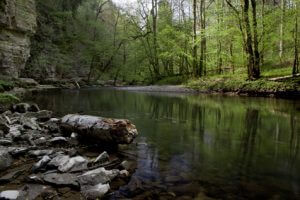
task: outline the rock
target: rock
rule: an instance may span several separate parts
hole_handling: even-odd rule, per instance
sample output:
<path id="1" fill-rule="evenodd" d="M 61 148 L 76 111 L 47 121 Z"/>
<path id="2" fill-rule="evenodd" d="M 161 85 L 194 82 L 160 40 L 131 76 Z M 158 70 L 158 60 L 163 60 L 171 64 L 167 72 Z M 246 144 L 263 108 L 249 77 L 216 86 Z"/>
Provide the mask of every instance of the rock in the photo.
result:
<path id="1" fill-rule="evenodd" d="M 126 161 L 124 161 L 120 164 L 121 168 L 126 169 L 124 170 L 128 170 L 132 169 L 132 165 L 134 165 L 130 162 L 125 160 Z"/>
<path id="2" fill-rule="evenodd" d="M 109 161 L 109 156 L 107 152 L 105 151 L 99 155 L 94 161 L 93 163 L 104 163 Z"/>
<path id="3" fill-rule="evenodd" d="M 45 137 L 41 137 L 36 140 L 34 140 L 34 143 L 37 145 L 42 145 L 48 142 L 48 141 Z"/>
<path id="4" fill-rule="evenodd" d="M 28 78 L 18 78 L 17 81 L 19 85 L 25 88 L 27 88 L 34 87 L 39 85 L 34 79 Z"/>
<path id="5" fill-rule="evenodd" d="M 129 177 L 129 173 L 130 174 L 127 170 L 121 170 L 119 174 L 120 177 L 123 178 Z"/>
<path id="6" fill-rule="evenodd" d="M 99 169 L 92 170 L 85 173 L 77 177 L 80 184 L 81 185 L 90 185 L 92 186 L 100 183 L 103 184 L 110 182 L 113 179 L 119 174 L 119 170 L 105 170 L 105 168 L 97 168 Z"/>
<path id="7" fill-rule="evenodd" d="M 9 150 L 7 149 L 0 149 L 0 171 L 1 171 L 8 168 L 10 165 L 11 167 L 12 162 L 12 158 L 9 153 Z"/>
<path id="8" fill-rule="evenodd" d="M 42 178 L 43 177 L 38 176 L 40 175 L 32 174 L 34 175 L 29 175 L 26 179 L 27 182 L 31 183 L 35 183 L 44 184 L 44 182 Z"/>
<path id="9" fill-rule="evenodd" d="M 23 126 L 21 125 L 13 125 L 15 126 L 10 126 L 10 128 L 9 133 L 5 136 L 13 139 L 18 139 L 21 135 L 21 131 L 23 130 Z"/>
<path id="10" fill-rule="evenodd" d="M 14 190 L 6 190 L 8 191 L 4 191 L 0 193 L 0 199 L 9 200 L 14 200 L 18 199 L 19 195 L 20 195 L 20 191 Z"/>
<path id="11" fill-rule="evenodd" d="M 76 175 L 75 175 L 68 173 L 61 174 L 55 173 L 49 173 L 51 174 L 46 174 L 43 176 L 43 180 L 48 183 L 59 187 L 71 187 L 77 189 L 79 188 L 79 184 L 78 184 Z"/>
<path id="12" fill-rule="evenodd" d="M 57 168 L 61 166 L 64 166 L 69 162 L 70 158 L 69 156 L 65 155 L 59 155 L 55 157 L 48 163 L 48 166 L 52 168 Z"/>
<path id="13" fill-rule="evenodd" d="M 87 160 L 84 158 L 80 156 L 75 157 L 71 158 L 67 162 L 62 165 L 61 165 L 58 167 L 59 171 L 64 172 L 75 171 L 87 169 L 88 160 Z"/>
<path id="14" fill-rule="evenodd" d="M 49 140 L 49 142 L 53 144 L 64 144 L 68 143 L 68 140 L 64 137 L 55 137 Z"/>
<path id="15" fill-rule="evenodd" d="M 59 127 L 58 122 L 55 122 L 51 121 L 51 119 L 48 121 L 44 124 L 43 123 L 43 127 L 50 131 L 51 133 L 55 133 L 59 132 Z"/>
<path id="16" fill-rule="evenodd" d="M 45 167 L 47 164 L 48 163 L 52 160 L 51 159 L 50 157 L 46 155 L 47 156 L 43 156 L 43 158 L 33 165 L 32 170 L 34 172 L 41 168 Z"/>
<path id="17" fill-rule="evenodd" d="M 40 126 L 39 125 L 36 121 L 36 118 L 30 118 L 24 117 L 20 117 L 20 122 L 23 126 L 26 129 L 37 130 L 41 130 Z"/>
<path id="18" fill-rule="evenodd" d="M 106 142 L 118 144 L 130 144 L 133 140 L 138 134 L 136 127 L 129 120 L 111 119 L 104 118 L 93 116 L 83 115 L 79 115 L 76 114 L 72 115 L 67 115 L 62 118 L 61 123 L 61 128 L 67 132 L 71 133 L 76 132 L 85 139 L 89 139 L 97 143 L 102 142 Z"/>
<path id="19" fill-rule="evenodd" d="M 0 116 L 0 131 L 1 129 L 4 133 L 5 134 L 9 133 L 10 128 L 8 124 L 6 119 L 4 117 Z"/>
<path id="20" fill-rule="evenodd" d="M 53 113 L 51 111 L 45 110 L 40 110 L 42 111 L 34 112 L 28 112 L 22 115 L 26 118 L 35 118 L 40 121 L 47 121 L 51 119 Z"/>
<path id="21" fill-rule="evenodd" d="M 20 190 L 21 192 L 21 194 L 18 200 L 35 200 L 39 198 L 37 197 L 40 197 L 46 192 L 50 189 L 48 186 L 37 184 L 27 184 Z"/>
<path id="22" fill-rule="evenodd" d="M 28 153 L 29 148 L 27 147 L 17 147 L 12 149 L 8 152 L 11 154 L 11 155 L 16 157 L 17 156 L 24 155 L 27 151 Z"/>
<path id="23" fill-rule="evenodd" d="M 0 22 L 1 26 L 0 33 L 0 58 L 1 62 L 0 69 L 0 74 L 5 76 L 14 77 L 16 78 L 20 76 L 21 70 L 25 68 L 26 62 L 30 56 L 30 36 L 34 34 L 36 29 L 37 24 L 36 19 L 36 6 L 34 0 L 21 1 L 15 0 L 1 0 L 0 9 Z"/>
<path id="24" fill-rule="evenodd" d="M 78 138 L 78 134 L 73 132 L 73 134 L 72 132 L 70 137 L 73 139 L 77 139 Z"/>
<path id="25" fill-rule="evenodd" d="M 5 175 L 0 178 L 0 183 L 8 183 L 15 179 L 16 178 L 24 172 L 24 170 L 16 170 L 18 171 L 14 171 L 9 173 Z"/>
<path id="26" fill-rule="evenodd" d="M 29 155 L 35 156 L 39 157 L 37 156 L 43 156 L 48 155 L 48 156 L 54 153 L 54 151 L 52 150 L 33 150 L 29 152 Z"/>
<path id="27" fill-rule="evenodd" d="M 31 107 L 30 104 L 26 103 L 20 103 L 12 106 L 12 110 L 13 112 L 24 113 L 28 112 L 28 111 L 30 108 Z"/>
<path id="28" fill-rule="evenodd" d="M 92 200 L 96 199 L 100 199 L 108 192 L 110 188 L 109 184 L 100 184 L 102 183 L 98 184 L 94 186 L 90 187 L 87 187 L 81 190 L 83 191 L 81 192 L 83 196 L 87 199 L 91 199 Z"/>
<path id="29" fill-rule="evenodd" d="M 4 146 L 8 146 L 12 145 L 12 141 L 8 139 L 0 139 L 0 145 Z"/>
<path id="30" fill-rule="evenodd" d="M 31 104 L 29 110 L 27 111 L 32 112 L 39 112 L 40 110 L 39 106 L 36 104 Z"/>

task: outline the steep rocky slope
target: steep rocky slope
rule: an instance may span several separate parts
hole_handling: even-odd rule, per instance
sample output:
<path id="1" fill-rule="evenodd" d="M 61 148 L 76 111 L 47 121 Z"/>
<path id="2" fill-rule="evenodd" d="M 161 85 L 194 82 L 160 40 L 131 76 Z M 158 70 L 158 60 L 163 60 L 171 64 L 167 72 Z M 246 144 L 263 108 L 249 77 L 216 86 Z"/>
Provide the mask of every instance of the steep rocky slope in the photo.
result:
<path id="1" fill-rule="evenodd" d="M 19 77 L 21 71 L 25 66 L 25 64 L 30 55 L 30 35 L 34 34 L 37 24 L 36 19 L 36 15 L 35 0 L 1 0 L 0 3 L 0 75 L 8 76 L 13 77 Z"/>

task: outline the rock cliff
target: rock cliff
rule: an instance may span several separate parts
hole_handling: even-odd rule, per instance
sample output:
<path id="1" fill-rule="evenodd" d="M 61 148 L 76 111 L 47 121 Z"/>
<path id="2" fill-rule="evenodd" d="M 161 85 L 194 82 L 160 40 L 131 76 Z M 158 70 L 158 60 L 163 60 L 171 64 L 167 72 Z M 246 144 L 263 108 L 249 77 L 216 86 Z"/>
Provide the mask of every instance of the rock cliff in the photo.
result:
<path id="1" fill-rule="evenodd" d="M 21 71 L 25 66 L 26 62 L 30 55 L 30 36 L 35 33 L 35 31 L 37 24 L 36 19 L 36 15 L 35 0 L 0 0 L 0 75 L 8 76 L 13 77 L 19 77 Z"/>

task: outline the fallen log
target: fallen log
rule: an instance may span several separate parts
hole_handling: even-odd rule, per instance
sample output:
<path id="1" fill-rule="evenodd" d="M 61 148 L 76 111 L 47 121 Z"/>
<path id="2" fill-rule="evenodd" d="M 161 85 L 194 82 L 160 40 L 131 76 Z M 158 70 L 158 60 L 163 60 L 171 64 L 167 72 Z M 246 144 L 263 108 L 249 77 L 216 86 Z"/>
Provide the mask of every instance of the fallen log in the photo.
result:
<path id="1" fill-rule="evenodd" d="M 66 132 L 70 133 L 75 132 L 80 136 L 86 139 L 90 139 L 98 143 L 105 142 L 119 144 L 130 144 L 138 134 L 137 130 L 134 124 L 132 124 L 129 120 L 123 119 L 112 119 L 93 116 L 73 114 L 65 115 L 61 120 L 61 129 Z"/>

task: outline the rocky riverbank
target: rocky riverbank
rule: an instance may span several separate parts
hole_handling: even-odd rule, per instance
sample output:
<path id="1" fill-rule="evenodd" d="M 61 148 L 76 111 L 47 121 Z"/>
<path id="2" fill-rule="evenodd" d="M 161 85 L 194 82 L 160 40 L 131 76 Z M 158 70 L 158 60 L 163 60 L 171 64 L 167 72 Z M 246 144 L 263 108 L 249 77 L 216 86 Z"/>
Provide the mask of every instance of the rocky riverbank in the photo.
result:
<path id="1" fill-rule="evenodd" d="M 135 169 L 135 161 L 124 156 L 118 153 L 118 144 L 130 144 L 137 135 L 137 131 L 134 125 L 127 120 L 114 120 L 90 116 L 70 115 L 65 116 L 63 119 L 53 118 L 51 111 L 44 110 L 40 110 L 38 106 L 34 104 L 20 103 L 1 113 L 0 120 L 0 199 L 95 199 L 109 196 L 121 186 L 127 184 Z"/>

